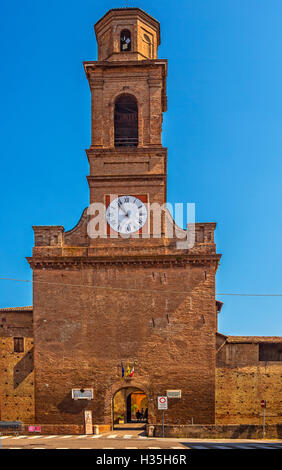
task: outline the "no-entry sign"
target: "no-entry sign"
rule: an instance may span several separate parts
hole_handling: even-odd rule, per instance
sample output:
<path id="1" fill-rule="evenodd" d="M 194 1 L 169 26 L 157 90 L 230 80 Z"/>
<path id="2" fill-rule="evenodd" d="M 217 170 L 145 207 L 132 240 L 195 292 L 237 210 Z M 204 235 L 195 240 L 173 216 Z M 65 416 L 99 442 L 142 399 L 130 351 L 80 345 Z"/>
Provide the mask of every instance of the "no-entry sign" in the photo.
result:
<path id="1" fill-rule="evenodd" d="M 167 396 L 159 396 L 158 399 L 158 410 L 167 410 L 168 408 L 168 401 Z"/>
<path id="2" fill-rule="evenodd" d="M 266 400 L 261 400 L 261 406 L 262 408 L 266 408 Z"/>

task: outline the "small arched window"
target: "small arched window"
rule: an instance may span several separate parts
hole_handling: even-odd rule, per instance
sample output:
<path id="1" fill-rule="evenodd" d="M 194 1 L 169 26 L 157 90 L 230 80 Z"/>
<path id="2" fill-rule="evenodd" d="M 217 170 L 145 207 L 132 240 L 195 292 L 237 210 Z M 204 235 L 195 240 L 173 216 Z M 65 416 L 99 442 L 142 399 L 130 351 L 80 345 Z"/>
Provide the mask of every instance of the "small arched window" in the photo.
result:
<path id="1" fill-rule="evenodd" d="M 129 147 L 138 146 L 138 107 L 136 98 L 132 95 L 128 94 L 123 94 L 117 98 L 115 103 L 114 116 L 114 137 L 115 147 L 119 147 L 124 146 Z"/>
<path id="2" fill-rule="evenodd" d="M 122 52 L 126 52 L 131 51 L 131 34 L 129 30 L 125 29 L 126 30 L 122 30 L 120 34 L 120 51 Z"/>

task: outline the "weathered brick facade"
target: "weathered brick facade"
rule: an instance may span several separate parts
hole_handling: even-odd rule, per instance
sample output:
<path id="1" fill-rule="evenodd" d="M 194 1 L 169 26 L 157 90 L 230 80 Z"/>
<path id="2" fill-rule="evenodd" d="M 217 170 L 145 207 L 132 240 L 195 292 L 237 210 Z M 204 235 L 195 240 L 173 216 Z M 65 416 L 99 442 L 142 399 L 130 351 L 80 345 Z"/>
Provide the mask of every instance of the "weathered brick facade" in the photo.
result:
<path id="1" fill-rule="evenodd" d="M 220 307 L 215 298 L 215 276 L 219 260 L 214 241 L 215 223 L 197 223 L 195 229 L 195 245 L 191 248 L 179 248 L 177 236 L 187 232 L 176 226 L 168 212 L 164 211 L 159 236 L 154 239 L 150 224 L 147 237 L 90 238 L 88 232 L 92 215 L 86 208 L 76 227 L 66 233 L 63 226 L 34 227 L 35 241 L 32 256 L 28 260 L 33 270 L 33 312 L 29 312 L 30 323 L 25 335 L 25 352 L 22 357 L 11 351 L 13 336 L 21 336 L 17 330 L 1 330 L 1 370 L 6 369 L 7 379 L 1 373 L 1 419 L 18 418 L 46 425 L 83 425 L 83 409 L 92 410 L 94 424 L 113 424 L 113 398 L 116 392 L 125 387 L 146 392 L 149 402 L 149 423 L 160 422 L 161 416 L 156 407 L 156 397 L 171 389 L 181 389 L 181 399 L 170 399 L 166 421 L 173 424 L 202 423 L 230 423 L 234 419 L 250 421 L 245 411 L 239 418 L 240 400 L 228 398 L 228 388 L 236 395 L 236 374 L 243 378 L 244 400 L 248 400 L 251 374 L 255 376 L 262 371 L 252 357 L 252 348 L 242 349 L 246 364 L 234 356 L 232 365 L 228 358 L 228 340 L 217 333 L 217 312 Z M 90 168 L 88 179 L 90 191 L 90 203 L 105 203 L 110 195 L 135 195 L 150 203 L 166 203 L 166 180 L 167 150 L 161 143 L 162 113 L 166 111 L 166 60 L 156 58 L 160 40 L 160 27 L 157 21 L 138 8 L 112 9 L 95 26 L 98 48 L 98 61 L 83 63 L 90 87 L 92 108 L 92 130 L 91 145 L 87 152 Z M 130 146 L 119 145 L 123 138 L 115 134 L 115 104 L 122 95 L 134 97 L 139 111 L 134 117 L 137 127 Z M 15 410 L 13 382 L 16 376 L 13 370 L 30 351 L 34 337 L 34 373 L 31 369 L 18 386 L 23 404 L 19 415 Z M 73 401 L 71 394 L 72 388 L 93 388 L 93 401 Z M 131 34 L 131 51 L 120 51 L 120 36 L 125 27 Z M 126 380 L 121 377 L 121 362 L 135 364 L 134 377 Z M 276 368 L 271 367 L 270 374 L 277 385 L 277 396 L 281 397 L 278 378 L 281 368 L 278 363 Z M 20 311 L 15 318 L 15 323 L 27 313 Z M 234 409 L 231 417 L 227 410 L 231 402 Z M 218 368 L 216 373 L 216 353 Z"/>
<path id="2" fill-rule="evenodd" d="M 217 359 L 216 380 L 216 422 L 222 424 L 262 424 L 262 409 L 260 405 L 261 400 L 266 400 L 267 404 L 266 409 L 267 425 L 282 423 L 282 337 L 236 337 L 232 336 L 226 337 L 219 335 Z M 277 345 L 281 352 L 279 356 L 270 359 L 261 357 L 260 350 L 261 346 L 266 344 L 270 346 Z"/>
<path id="3" fill-rule="evenodd" d="M 0 309 L 0 420 L 16 420 L 20 419 L 26 422 L 34 422 L 34 378 L 33 339 L 33 322 L 32 307 L 25 307 L 23 308 L 14 308 Z M 20 338 L 22 345 L 21 352 L 17 352 L 17 338 Z"/>
<path id="4" fill-rule="evenodd" d="M 112 423 L 112 401 L 114 393 L 126 385 L 143 390 L 149 397 L 149 421 L 159 420 L 155 398 L 169 389 L 182 389 L 181 407 L 177 399 L 171 401 L 168 419 L 172 422 L 185 422 L 192 417 L 199 423 L 215 421 L 215 333 L 216 329 L 215 274 L 220 256 L 216 252 L 214 241 L 215 224 L 198 224 L 196 230 L 196 245 L 190 250 L 177 248 L 176 235 L 167 239 L 163 233 L 167 225 L 180 232 L 168 214 L 163 217 L 162 232 L 158 238 L 88 238 L 87 231 L 89 217 L 85 211 L 78 225 L 71 232 L 65 232 L 63 227 L 35 227 L 35 245 L 30 263 L 34 278 L 35 402 L 35 417 L 39 423 L 81 423 L 83 407 L 91 408 L 95 423 Z M 157 47 L 160 41 L 159 23 L 139 9 L 119 9 L 108 12 L 95 26 L 98 43 L 98 61 L 83 63 L 90 87 L 92 104 L 92 135 L 91 146 L 87 151 L 90 168 L 89 182 L 91 202 L 105 203 L 108 194 L 144 196 L 149 204 L 166 202 L 166 150 L 161 143 L 162 114 L 166 109 L 166 61 L 157 58 Z M 138 146 L 117 146 L 115 141 L 114 111 L 117 98 L 124 94 L 133 96 L 138 105 Z M 80 388 L 94 388 L 94 400 L 88 403 L 71 400 L 71 389 Z M 131 31 L 132 52 L 120 52 L 119 45 L 120 31 L 125 27 Z M 127 384 L 121 377 L 121 362 L 136 362 L 134 378 Z M 143 37 L 151 38 L 150 55 L 142 41 Z"/>

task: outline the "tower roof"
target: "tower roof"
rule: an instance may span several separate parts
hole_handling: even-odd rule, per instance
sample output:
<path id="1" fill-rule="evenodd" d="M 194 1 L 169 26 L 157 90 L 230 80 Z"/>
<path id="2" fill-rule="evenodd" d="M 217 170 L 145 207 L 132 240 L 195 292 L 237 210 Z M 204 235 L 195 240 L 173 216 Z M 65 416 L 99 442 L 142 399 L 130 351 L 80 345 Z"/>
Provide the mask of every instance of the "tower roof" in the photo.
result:
<path id="1" fill-rule="evenodd" d="M 138 14 L 145 19 L 149 20 L 149 22 L 155 24 L 156 28 L 158 32 L 158 44 L 159 46 L 161 42 L 160 37 L 160 23 L 153 17 L 143 10 L 137 7 L 126 7 L 122 8 L 114 8 L 109 10 L 96 22 L 94 26 L 96 32 L 96 28 L 99 27 L 100 23 L 104 21 L 108 16 L 110 17 L 115 15 L 116 14 L 122 16 L 125 12 L 125 14 L 132 13 L 136 13 Z"/>

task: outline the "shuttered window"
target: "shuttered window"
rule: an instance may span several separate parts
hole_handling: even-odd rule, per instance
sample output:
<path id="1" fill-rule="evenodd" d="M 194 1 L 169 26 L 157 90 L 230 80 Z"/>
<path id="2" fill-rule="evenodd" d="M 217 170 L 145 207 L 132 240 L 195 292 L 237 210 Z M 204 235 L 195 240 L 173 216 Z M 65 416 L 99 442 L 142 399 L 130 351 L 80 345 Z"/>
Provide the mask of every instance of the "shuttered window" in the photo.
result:
<path id="1" fill-rule="evenodd" d="M 24 338 L 20 337 L 15 337 L 14 340 L 14 352 L 15 352 L 19 353 L 24 352 Z"/>

